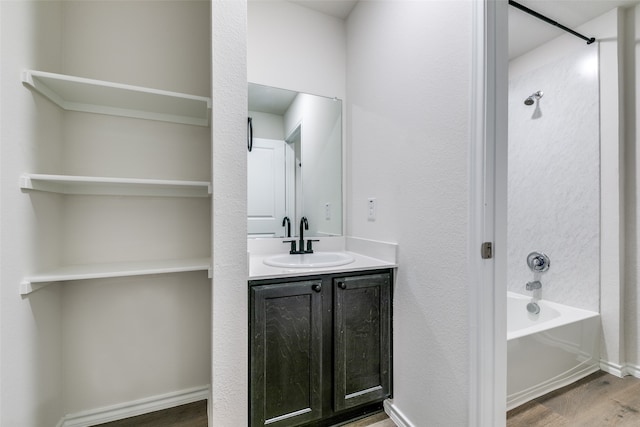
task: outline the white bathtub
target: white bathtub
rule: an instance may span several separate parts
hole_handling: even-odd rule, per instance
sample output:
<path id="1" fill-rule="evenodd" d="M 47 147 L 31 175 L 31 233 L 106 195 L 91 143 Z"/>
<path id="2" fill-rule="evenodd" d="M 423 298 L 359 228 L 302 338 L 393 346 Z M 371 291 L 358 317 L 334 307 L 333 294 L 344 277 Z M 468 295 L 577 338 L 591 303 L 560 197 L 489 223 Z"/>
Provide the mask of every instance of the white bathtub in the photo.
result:
<path id="1" fill-rule="evenodd" d="M 512 409 L 530 400 L 573 382 L 599 370 L 600 317 L 598 313 L 571 307 L 543 300 L 538 301 L 540 313 L 536 315 L 530 314 L 526 308 L 532 297 L 508 292 L 507 305 L 507 410 Z"/>

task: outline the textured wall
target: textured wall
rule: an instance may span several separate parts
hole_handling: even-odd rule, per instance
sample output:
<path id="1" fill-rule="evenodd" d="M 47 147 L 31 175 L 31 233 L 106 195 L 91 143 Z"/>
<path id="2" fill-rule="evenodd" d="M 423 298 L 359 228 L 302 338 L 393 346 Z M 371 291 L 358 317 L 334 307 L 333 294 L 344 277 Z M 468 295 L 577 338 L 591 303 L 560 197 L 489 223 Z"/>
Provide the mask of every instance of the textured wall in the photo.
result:
<path id="1" fill-rule="evenodd" d="M 358 3 L 348 20 L 347 112 L 348 140 L 348 234 L 358 237 L 399 243 L 399 266 L 394 295 L 394 405 L 415 426 L 468 426 L 469 386 L 469 334 L 468 303 L 469 279 L 467 275 L 469 127 L 472 19 L 472 3 L 454 1 L 377 1 Z M 376 221 L 367 221 L 367 197 L 376 197 L 378 204 Z"/>
<path id="2" fill-rule="evenodd" d="M 599 311 L 600 253 L 599 239 L 600 215 L 600 160 L 598 62 L 598 50 L 596 45 L 588 47 L 580 46 L 576 53 L 561 60 L 521 74 L 509 83 L 509 135 L 508 290 L 526 294 L 525 284 L 535 278 L 526 263 L 526 256 L 533 251 L 544 252 L 551 258 L 551 269 L 538 277 L 543 283 L 542 294 L 543 298 L 577 307 Z M 526 97 L 539 90 L 544 92 L 544 97 L 532 106 L 523 105 Z"/>
<path id="3" fill-rule="evenodd" d="M 220 1 L 212 1 L 212 15 L 213 65 L 212 69 L 213 191 L 213 289 L 212 391 L 209 414 L 209 425 L 219 427 L 246 426 L 248 419 L 248 353 L 247 230 L 247 168 L 246 133 L 247 111 L 247 59 L 246 55 L 247 23 L 247 5 L 245 1 L 232 0 Z"/>
<path id="4" fill-rule="evenodd" d="M 625 215 L 629 215 L 629 211 L 625 212 L 625 204 L 629 207 L 628 201 L 633 199 L 633 190 L 625 195 L 625 188 L 629 185 L 624 180 L 633 175 L 634 165 L 629 148 L 624 146 L 624 138 L 633 134 L 635 117 L 626 120 L 623 116 L 623 100 L 634 93 L 635 82 L 632 70 L 624 74 L 628 81 L 621 81 L 623 63 L 631 70 L 633 61 L 626 59 L 633 57 L 634 43 L 626 41 L 637 38 L 634 34 L 624 35 L 625 26 L 631 34 L 634 24 L 627 26 L 623 19 L 625 14 L 622 9 L 614 9 L 576 28 L 580 33 L 593 35 L 598 40 L 600 99 L 600 266 L 600 311 L 603 329 L 602 368 L 619 375 L 625 359 L 624 339 L 625 329 L 629 332 L 623 310 L 633 314 L 636 310 L 627 310 L 625 305 L 633 299 L 628 293 L 634 288 L 624 289 L 625 282 L 634 283 L 629 275 L 634 270 L 625 269 L 625 263 L 635 263 L 635 256 L 631 251 L 625 260 L 625 241 L 630 242 L 628 235 L 633 235 L 633 229 L 625 229 Z M 525 74 L 546 64 L 552 64 L 574 54 L 583 45 L 572 35 L 567 33 L 510 62 L 509 73 L 512 78 Z M 630 8 L 626 16 L 633 16 L 634 8 Z M 623 52 L 622 46 L 628 50 Z"/>

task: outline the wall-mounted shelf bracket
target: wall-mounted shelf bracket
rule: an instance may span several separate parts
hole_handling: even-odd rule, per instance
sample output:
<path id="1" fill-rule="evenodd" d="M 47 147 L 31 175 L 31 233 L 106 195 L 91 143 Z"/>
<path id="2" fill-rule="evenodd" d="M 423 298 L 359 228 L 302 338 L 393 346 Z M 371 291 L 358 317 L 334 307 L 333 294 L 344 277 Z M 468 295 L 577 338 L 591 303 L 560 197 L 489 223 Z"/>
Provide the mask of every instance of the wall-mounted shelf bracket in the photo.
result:
<path id="1" fill-rule="evenodd" d="M 20 295 L 25 295 L 36 291 L 50 284 L 54 283 L 55 282 L 37 283 L 33 283 L 27 280 L 20 282 Z"/>

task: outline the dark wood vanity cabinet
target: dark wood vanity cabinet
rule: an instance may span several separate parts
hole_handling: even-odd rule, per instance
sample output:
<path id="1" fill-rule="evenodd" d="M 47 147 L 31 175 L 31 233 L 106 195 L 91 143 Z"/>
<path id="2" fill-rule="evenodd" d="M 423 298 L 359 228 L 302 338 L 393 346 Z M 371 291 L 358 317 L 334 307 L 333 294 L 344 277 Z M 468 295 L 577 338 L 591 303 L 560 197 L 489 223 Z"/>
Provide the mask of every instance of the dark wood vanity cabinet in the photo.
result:
<path id="1" fill-rule="evenodd" d="M 274 426 L 293 426 L 320 419 L 322 415 L 322 348 L 323 331 L 322 324 L 323 311 L 322 304 L 322 280 L 307 280 L 294 282 L 251 286 L 250 291 L 251 314 L 250 325 L 250 426 L 262 426 L 268 423 Z"/>
<path id="2" fill-rule="evenodd" d="M 391 395 L 391 309 L 392 269 L 380 270 L 293 278 L 250 281 L 250 427 L 265 426 L 279 427 L 331 425 L 379 409 L 383 400 Z"/>
<path id="3" fill-rule="evenodd" d="M 333 313 L 333 332 L 334 406 L 335 410 L 342 410 L 381 400 L 389 396 L 390 389 L 391 343 L 391 277 L 389 273 L 334 278 Z"/>

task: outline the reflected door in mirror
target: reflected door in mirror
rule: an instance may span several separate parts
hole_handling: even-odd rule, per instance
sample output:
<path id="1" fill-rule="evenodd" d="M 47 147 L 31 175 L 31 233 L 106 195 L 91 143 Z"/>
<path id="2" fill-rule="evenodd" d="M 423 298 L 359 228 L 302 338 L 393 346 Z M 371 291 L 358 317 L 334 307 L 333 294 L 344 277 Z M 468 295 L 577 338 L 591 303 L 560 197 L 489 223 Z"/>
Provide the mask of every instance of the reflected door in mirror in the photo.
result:
<path id="1" fill-rule="evenodd" d="M 248 155 L 248 236 L 253 237 L 284 237 L 282 221 L 286 214 L 285 179 L 285 141 L 255 138 L 252 150 Z"/>
<path id="2" fill-rule="evenodd" d="M 292 234 L 296 234 L 301 216 L 307 217 L 309 224 L 308 236 L 318 237 L 337 236 L 342 234 L 343 203 L 342 196 L 342 104 L 340 99 L 315 95 L 250 83 L 248 87 L 248 114 L 252 119 L 254 140 L 262 139 L 284 141 L 284 208 L 286 213 L 282 213 L 282 193 L 275 191 L 283 188 L 276 184 L 283 175 L 278 175 L 277 180 L 265 171 L 272 165 L 272 158 L 265 155 L 263 163 L 250 155 L 248 167 L 249 177 L 248 201 L 249 207 L 248 237 L 285 237 L 286 228 L 282 226 L 284 215 L 291 219 Z M 253 171 L 254 163 L 259 164 L 260 172 Z M 275 194 L 273 202 L 267 197 Z"/>

